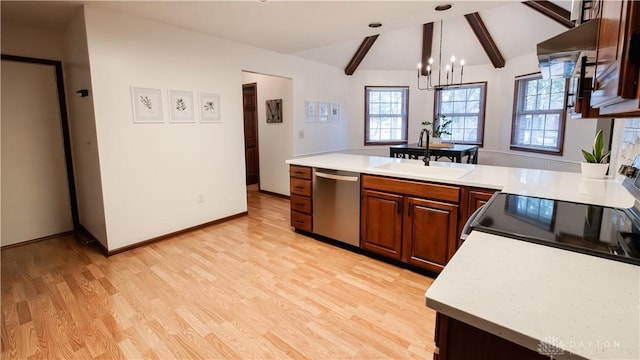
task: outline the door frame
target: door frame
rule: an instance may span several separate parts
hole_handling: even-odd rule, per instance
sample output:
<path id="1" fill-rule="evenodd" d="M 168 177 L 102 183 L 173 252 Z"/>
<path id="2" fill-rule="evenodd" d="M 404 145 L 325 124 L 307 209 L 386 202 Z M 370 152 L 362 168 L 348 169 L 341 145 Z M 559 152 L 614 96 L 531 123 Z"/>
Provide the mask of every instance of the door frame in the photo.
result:
<path id="1" fill-rule="evenodd" d="M 259 130 L 258 107 L 258 96 L 257 92 L 258 88 L 256 81 L 251 83 L 242 84 L 243 93 L 246 88 L 253 88 L 255 96 L 254 97 L 254 106 L 256 114 L 255 130 L 256 144 L 256 157 L 257 165 L 256 163 L 257 175 L 257 180 L 258 188 L 260 189 L 260 167 L 259 136 Z M 246 152 L 246 137 L 244 134 L 244 123 L 245 125 L 244 116 L 244 108 L 243 110 L 243 134 L 245 150 Z M 245 178 L 248 170 L 245 167 Z M 243 95 L 243 109 L 244 107 L 244 94 Z"/>
<path id="2" fill-rule="evenodd" d="M 79 230 L 80 226 L 74 173 L 68 117 L 64 83 L 61 61 L 45 59 L 27 57 L 4 54 L 0 54 L 0 60 L 53 66 L 55 71 L 58 102 L 62 132 L 64 152 L 69 193 L 73 226 L 73 230 Z"/>

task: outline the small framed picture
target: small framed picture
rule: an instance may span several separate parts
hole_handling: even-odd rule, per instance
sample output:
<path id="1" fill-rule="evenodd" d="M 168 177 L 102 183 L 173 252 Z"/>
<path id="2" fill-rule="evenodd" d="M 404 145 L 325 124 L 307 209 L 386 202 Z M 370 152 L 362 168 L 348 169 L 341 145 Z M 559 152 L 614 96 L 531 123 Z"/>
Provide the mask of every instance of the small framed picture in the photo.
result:
<path id="1" fill-rule="evenodd" d="M 339 122 L 340 118 L 340 105 L 338 104 L 333 103 L 331 104 L 330 113 L 330 120 L 332 123 Z"/>
<path id="2" fill-rule="evenodd" d="M 329 121 L 330 104 L 325 102 L 320 102 L 318 108 L 319 111 L 318 120 L 319 123 L 325 123 Z"/>
<path id="3" fill-rule="evenodd" d="M 164 123 L 162 99 L 162 94 L 160 89 L 133 87 L 132 85 L 131 89 L 133 116 L 133 123 Z"/>
<path id="4" fill-rule="evenodd" d="M 317 122 L 318 116 L 318 102 L 311 102 L 307 101 L 305 105 L 306 105 L 306 122 L 311 123 Z"/>
<path id="5" fill-rule="evenodd" d="M 199 95 L 200 117 L 200 123 L 211 123 L 222 122 L 221 115 L 220 98 L 219 94 L 206 93 L 200 92 Z"/>
<path id="6" fill-rule="evenodd" d="M 269 123 L 283 123 L 282 114 L 282 99 L 274 99 L 272 100 L 266 100 L 265 102 L 267 115 L 266 122 Z"/>
<path id="7" fill-rule="evenodd" d="M 168 90 L 170 120 L 171 123 L 191 123 L 195 122 L 194 106 L 193 91 Z"/>

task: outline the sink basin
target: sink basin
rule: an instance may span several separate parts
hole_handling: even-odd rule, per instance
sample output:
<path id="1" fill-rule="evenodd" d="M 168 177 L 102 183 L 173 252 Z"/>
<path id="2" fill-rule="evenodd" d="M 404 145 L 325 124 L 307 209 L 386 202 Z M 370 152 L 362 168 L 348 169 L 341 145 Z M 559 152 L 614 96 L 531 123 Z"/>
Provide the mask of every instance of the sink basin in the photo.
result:
<path id="1" fill-rule="evenodd" d="M 403 163 L 397 163 L 393 162 L 373 167 L 376 168 L 375 169 L 393 173 L 401 173 L 432 178 L 447 179 L 458 179 L 463 177 L 472 172 L 472 170 L 470 169 L 454 167 L 434 166 L 424 166 L 423 164 Z"/>

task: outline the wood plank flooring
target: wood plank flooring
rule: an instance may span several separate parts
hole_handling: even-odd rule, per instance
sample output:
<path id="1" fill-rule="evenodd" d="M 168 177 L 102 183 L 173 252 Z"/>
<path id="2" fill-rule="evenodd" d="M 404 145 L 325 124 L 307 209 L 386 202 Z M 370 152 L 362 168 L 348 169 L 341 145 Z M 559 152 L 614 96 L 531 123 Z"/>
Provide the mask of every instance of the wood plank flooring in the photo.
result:
<path id="1" fill-rule="evenodd" d="M 249 215 L 106 258 L 95 246 L 87 245 L 70 235 L 3 250 L 1 254 L 1 354 L 3 359 L 54 359 L 58 358 L 127 359 L 334 359 L 343 358 L 432 359 L 435 313 L 424 305 L 424 293 L 433 279 L 294 233 L 289 226 L 289 200 L 262 194 L 251 188 L 248 195 Z"/>

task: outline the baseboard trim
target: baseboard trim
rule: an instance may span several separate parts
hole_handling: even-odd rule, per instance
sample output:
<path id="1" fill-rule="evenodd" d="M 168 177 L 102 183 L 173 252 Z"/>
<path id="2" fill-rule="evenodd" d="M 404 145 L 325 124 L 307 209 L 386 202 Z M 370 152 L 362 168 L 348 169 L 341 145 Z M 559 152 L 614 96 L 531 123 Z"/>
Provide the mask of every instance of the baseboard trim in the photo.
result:
<path id="1" fill-rule="evenodd" d="M 64 232 L 47 236 L 35 239 L 25 241 L 13 244 L 6 245 L 0 246 L 0 250 L 6 250 L 12 248 L 30 244 L 55 238 L 68 235 L 72 235 L 75 231 L 66 231 L 68 232 Z"/>
<path id="2" fill-rule="evenodd" d="M 146 240 L 130 245 L 119 248 L 112 250 L 107 250 L 106 255 L 107 257 L 121 253 L 156 242 L 169 238 L 184 234 L 193 231 L 210 226 L 218 224 L 232 220 L 238 218 L 243 217 L 248 215 L 248 210 L 240 213 L 223 218 L 187 228 L 163 235 Z"/>
<path id="3" fill-rule="evenodd" d="M 265 190 L 260 189 L 259 192 L 260 193 L 273 196 L 290 200 L 290 196 Z"/>

